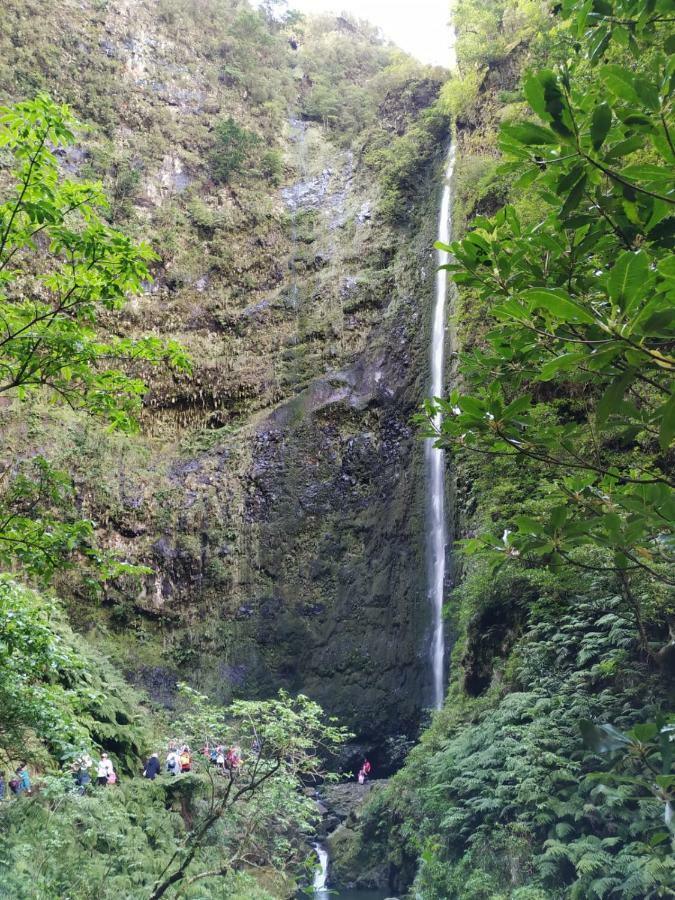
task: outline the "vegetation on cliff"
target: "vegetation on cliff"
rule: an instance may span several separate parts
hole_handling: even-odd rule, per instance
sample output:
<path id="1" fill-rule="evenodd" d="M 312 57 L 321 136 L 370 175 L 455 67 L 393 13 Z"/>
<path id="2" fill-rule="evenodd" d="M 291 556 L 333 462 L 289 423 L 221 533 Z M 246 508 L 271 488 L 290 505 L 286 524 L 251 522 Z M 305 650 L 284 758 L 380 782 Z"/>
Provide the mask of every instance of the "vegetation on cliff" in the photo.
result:
<path id="1" fill-rule="evenodd" d="M 445 414 L 438 441 L 451 450 L 457 480 L 461 568 L 449 605 L 450 626 L 457 634 L 448 700 L 386 794 L 378 794 L 364 825 L 366 847 L 386 845 L 401 883 L 426 898 L 635 898 L 671 896 L 674 886 L 672 813 L 673 559 L 673 242 L 674 178 L 671 29 L 666 4 L 627 2 L 566 4 L 526 53 L 520 40 L 507 40 L 519 15 L 520 38 L 533 34 L 522 14 L 507 4 L 460 4 L 459 19 L 467 27 L 470 56 L 455 85 L 444 91 L 460 121 L 460 144 L 476 155 L 478 137 L 486 162 L 460 172 L 458 206 L 467 235 L 453 245 L 457 327 L 463 346 L 457 388 L 447 400 L 427 407 Z M 496 51 L 479 48 L 494 27 L 501 34 Z M 494 123 L 502 117 L 499 166 Z"/>
<path id="2" fill-rule="evenodd" d="M 60 521 L 89 523 L 74 559 L 96 544 L 98 555 L 140 567 L 98 583 L 79 564 L 57 572 L 53 584 L 76 625 L 155 698 L 167 703 L 187 670 L 195 687 L 222 700 L 288 689 L 310 691 L 369 742 L 390 730 L 410 740 L 417 726 L 426 667 L 418 651 L 424 627 L 421 504 L 415 495 L 415 479 L 398 477 L 419 464 L 410 416 L 424 394 L 425 333 L 418 299 L 434 276 L 426 261 L 432 243 L 436 164 L 445 153 L 449 122 L 436 103 L 446 72 L 419 64 L 384 42 L 372 27 L 350 16 L 300 18 L 235 0 L 39 4 L 7 0 L 0 37 L 0 93 L 17 102 L 43 91 L 71 107 L 86 128 L 56 154 L 63 178 L 102 182 L 110 204 L 98 213 L 105 225 L 153 248 L 150 275 L 130 302 L 102 321 L 112 339 L 175 339 L 190 353 L 191 371 L 142 364 L 127 373 L 146 382 L 137 432 L 127 433 L 34 396 L 2 409 L 4 442 L 32 482 L 36 448 L 52 469 L 68 473 L 58 504 L 71 509 Z M 352 612 L 357 597 L 366 628 Z M 345 640 L 330 640 L 337 621 Z M 370 685 L 353 690 L 363 671 Z"/>

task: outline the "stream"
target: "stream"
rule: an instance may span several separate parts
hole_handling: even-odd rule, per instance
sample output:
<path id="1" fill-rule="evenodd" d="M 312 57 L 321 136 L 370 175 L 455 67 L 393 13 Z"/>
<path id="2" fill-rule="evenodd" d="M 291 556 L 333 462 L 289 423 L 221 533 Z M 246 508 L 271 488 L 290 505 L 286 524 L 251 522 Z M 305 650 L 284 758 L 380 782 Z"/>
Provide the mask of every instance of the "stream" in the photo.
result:
<path id="1" fill-rule="evenodd" d="M 337 890 L 327 887 L 329 858 L 327 850 L 320 844 L 316 843 L 314 847 L 319 860 L 320 867 L 316 872 L 313 883 L 313 893 L 300 895 L 307 900 L 308 896 L 316 900 L 353 900 L 385 900 L 392 897 L 391 893 L 378 890 L 346 889 Z"/>

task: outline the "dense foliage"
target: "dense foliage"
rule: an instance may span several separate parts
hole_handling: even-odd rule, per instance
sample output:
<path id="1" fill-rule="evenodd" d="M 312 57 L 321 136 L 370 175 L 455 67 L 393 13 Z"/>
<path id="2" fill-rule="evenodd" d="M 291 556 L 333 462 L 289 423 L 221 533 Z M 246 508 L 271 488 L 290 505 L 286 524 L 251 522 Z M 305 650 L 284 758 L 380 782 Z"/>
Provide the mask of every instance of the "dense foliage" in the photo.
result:
<path id="1" fill-rule="evenodd" d="M 470 235 L 455 245 L 454 281 L 468 287 L 495 325 L 463 366 L 464 375 L 481 388 L 474 394 L 455 392 L 444 404 L 443 443 L 498 456 L 514 455 L 550 467 L 559 479 L 550 496 L 553 508 L 546 519 L 520 515 L 506 535 L 471 543 L 472 550 L 487 547 L 499 558 L 540 558 L 552 565 L 578 563 L 578 547 L 595 547 L 607 551 L 606 566 L 616 572 L 641 630 L 641 609 L 629 582 L 632 573 L 640 573 L 671 586 L 674 511 L 669 450 L 675 434 L 675 394 L 673 390 L 673 226 L 675 157 L 672 146 L 672 61 L 667 58 L 663 10 L 637 7 L 621 14 L 632 24 L 628 60 L 622 58 L 623 28 L 605 27 L 605 16 L 571 6 L 568 13 L 578 12 L 568 38 L 581 38 L 576 57 L 559 72 L 544 70 L 529 76 L 523 89 L 530 104 L 545 126 L 529 120 L 504 125 L 501 148 L 513 161 L 504 168 L 519 175 L 512 190 L 534 185 L 551 211 L 533 225 L 524 226 L 513 206 L 504 207 L 494 219 L 474 218 Z M 605 54 L 621 62 L 602 64 Z M 569 408 L 551 402 L 565 397 Z"/>
<path id="2" fill-rule="evenodd" d="M 82 750 L 96 744 L 114 754 L 123 771 L 136 770 L 149 737 L 137 708 L 140 698 L 123 680 L 110 664 L 70 629 L 57 603 L 23 587 L 6 576 L 0 576 L 0 753 L 4 762 L 16 762 L 24 758 L 49 766 L 69 760 Z"/>
<path id="3" fill-rule="evenodd" d="M 662 800 L 646 787 L 650 773 L 643 768 L 615 775 L 607 771 L 609 762 L 603 746 L 583 747 L 581 725 L 591 719 L 614 722 L 620 728 L 654 715 L 664 699 L 643 658 L 631 624 L 621 611 L 621 599 L 607 582 L 554 584 L 544 578 L 539 580 L 539 618 L 517 643 L 504 674 L 510 689 L 504 696 L 494 690 L 479 703 L 462 700 L 456 690 L 391 787 L 370 809 L 365 838 L 377 846 L 388 841 L 390 857 L 405 867 L 406 858 L 418 858 L 421 864 L 414 887 L 426 898 L 528 898 L 637 898 L 667 896 L 675 886 L 675 873 Z M 576 594 L 578 588 L 594 591 L 593 601 Z M 670 774 L 663 777 L 663 789 L 673 779 Z"/>
<path id="4" fill-rule="evenodd" d="M 148 897 L 174 896 L 179 884 L 182 896 L 268 896 L 264 888 L 244 876 L 247 871 L 263 869 L 273 893 L 291 872 L 302 875 L 316 819 L 316 803 L 302 788 L 323 775 L 319 754 L 333 752 L 346 738 L 344 730 L 325 720 L 320 707 L 306 698 L 283 695 L 266 701 L 239 701 L 224 711 L 185 686 L 181 705 L 169 724 L 164 716 L 138 712 L 139 695 L 127 686 L 107 660 L 96 654 L 68 628 L 57 605 L 7 579 L 0 580 L 0 767 L 13 767 L 22 759 L 45 773 L 37 778 L 36 796 L 15 798 L 0 805 L 0 820 L 4 837 L 0 860 L 1 890 L 16 898 Z M 140 779 L 143 758 L 160 742 L 178 738 L 195 748 L 193 772 L 177 777 L 161 775 L 156 783 Z M 78 792 L 70 768 L 86 751 L 96 756 L 104 750 L 110 753 L 123 784 Z M 205 744 L 241 748 L 241 763 L 235 768 L 217 767 L 196 751 Z"/>

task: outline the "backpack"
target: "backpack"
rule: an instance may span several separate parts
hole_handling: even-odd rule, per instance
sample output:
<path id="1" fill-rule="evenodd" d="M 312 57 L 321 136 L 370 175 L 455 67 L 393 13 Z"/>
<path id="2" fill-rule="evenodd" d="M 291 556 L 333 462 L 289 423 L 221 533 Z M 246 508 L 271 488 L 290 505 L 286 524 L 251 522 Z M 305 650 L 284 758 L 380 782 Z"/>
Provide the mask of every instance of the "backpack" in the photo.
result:
<path id="1" fill-rule="evenodd" d="M 11 790 L 14 794 L 18 794 L 21 782 L 19 779 L 15 778 L 9 781 L 9 786 Z"/>
<path id="2" fill-rule="evenodd" d="M 117 777 L 114 771 L 111 771 L 107 778 L 107 783 L 110 784 L 115 784 L 117 780 Z"/>
<path id="3" fill-rule="evenodd" d="M 180 764 L 182 769 L 189 769 L 191 761 L 189 753 L 183 752 L 180 756 Z"/>

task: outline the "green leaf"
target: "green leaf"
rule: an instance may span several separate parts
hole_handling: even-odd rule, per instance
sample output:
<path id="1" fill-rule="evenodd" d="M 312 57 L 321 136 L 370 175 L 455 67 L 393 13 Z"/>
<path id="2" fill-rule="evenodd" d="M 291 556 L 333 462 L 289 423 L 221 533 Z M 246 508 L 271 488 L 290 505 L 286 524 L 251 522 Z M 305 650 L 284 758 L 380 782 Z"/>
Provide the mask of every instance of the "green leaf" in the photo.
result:
<path id="1" fill-rule="evenodd" d="M 596 420 L 599 426 L 603 426 L 612 412 L 616 411 L 619 404 L 629 386 L 635 379 L 635 374 L 634 370 L 630 369 L 613 381 L 605 391 L 598 403 L 596 409 Z"/>
<path id="2" fill-rule="evenodd" d="M 507 419 L 531 408 L 532 399 L 530 395 L 525 395 L 515 400 L 509 404 L 507 406 L 503 411 L 502 418 Z"/>
<path id="3" fill-rule="evenodd" d="M 598 151 L 601 147 L 610 129 L 612 120 L 612 115 L 610 106 L 606 102 L 602 102 L 594 109 L 591 121 L 590 131 L 593 150 Z"/>
<path id="4" fill-rule="evenodd" d="M 658 111 L 660 107 L 659 93 L 655 85 L 643 76 L 638 75 L 634 79 L 633 83 L 636 91 L 641 101 L 652 111 Z"/>
<path id="5" fill-rule="evenodd" d="M 526 79 L 523 88 L 524 94 L 533 111 L 543 120 L 547 119 L 547 113 L 544 92 L 544 84 L 546 79 L 550 77 L 555 80 L 555 76 L 553 72 L 548 69 Z"/>
<path id="6" fill-rule="evenodd" d="M 649 274 L 649 267 L 647 255 L 644 251 L 636 252 L 624 251 L 618 258 L 610 272 L 608 280 L 608 289 L 611 299 L 625 311 L 629 312 L 632 307 L 645 293 Z"/>
<path id="7" fill-rule="evenodd" d="M 537 288 L 522 292 L 522 297 L 530 304 L 531 308 L 544 308 L 563 321 L 574 323 L 595 323 L 595 318 L 589 311 L 575 301 L 571 299 L 565 291 L 559 290 Z"/>
<path id="8" fill-rule="evenodd" d="M 629 731 L 629 735 L 634 737 L 637 740 L 643 743 L 653 740 L 656 736 L 658 732 L 658 726 L 654 723 L 650 722 L 636 725 Z"/>
<path id="9" fill-rule="evenodd" d="M 543 528 L 542 523 L 529 516 L 517 516 L 514 521 L 519 531 L 519 532 L 531 534 L 539 534 L 543 533 Z"/>
<path id="10" fill-rule="evenodd" d="M 560 214 L 563 219 L 567 217 L 578 205 L 582 198 L 587 184 L 588 178 L 585 172 L 577 183 L 571 189 L 564 203 Z"/>
<path id="11" fill-rule="evenodd" d="M 665 166 L 659 166 L 651 164 L 636 164 L 624 168 L 621 172 L 622 176 L 632 181 L 641 181 L 663 185 L 667 188 L 672 188 L 673 184 L 673 174 L 672 169 Z"/>
<path id="12" fill-rule="evenodd" d="M 632 103 L 639 102 L 638 94 L 634 85 L 632 73 L 626 69 L 618 65 L 605 65 L 600 70 L 600 77 L 604 83 L 614 95 L 621 99 L 626 100 Z"/>
<path id="13" fill-rule="evenodd" d="M 528 169 L 516 179 L 513 185 L 513 191 L 516 192 L 521 190 L 527 187 L 537 179 L 541 173 L 540 169 L 534 165 L 532 168 Z"/>
<path id="14" fill-rule="evenodd" d="M 527 145 L 539 145 L 550 144 L 557 145 L 559 141 L 558 137 L 549 129 L 530 122 L 520 122 L 518 123 L 511 123 L 502 125 L 502 133 L 522 144 Z"/>
<path id="15" fill-rule="evenodd" d="M 642 135 L 634 135 L 631 137 L 621 141 L 607 148 L 605 152 L 605 157 L 607 161 L 611 161 L 634 152 L 640 149 L 644 146 L 646 138 Z"/>
<path id="16" fill-rule="evenodd" d="M 538 380 L 543 381 L 551 380 L 556 374 L 576 368 L 577 364 L 588 359 L 589 354 L 585 352 L 570 352 L 554 358 L 545 363 L 541 368 L 539 373 Z"/>

